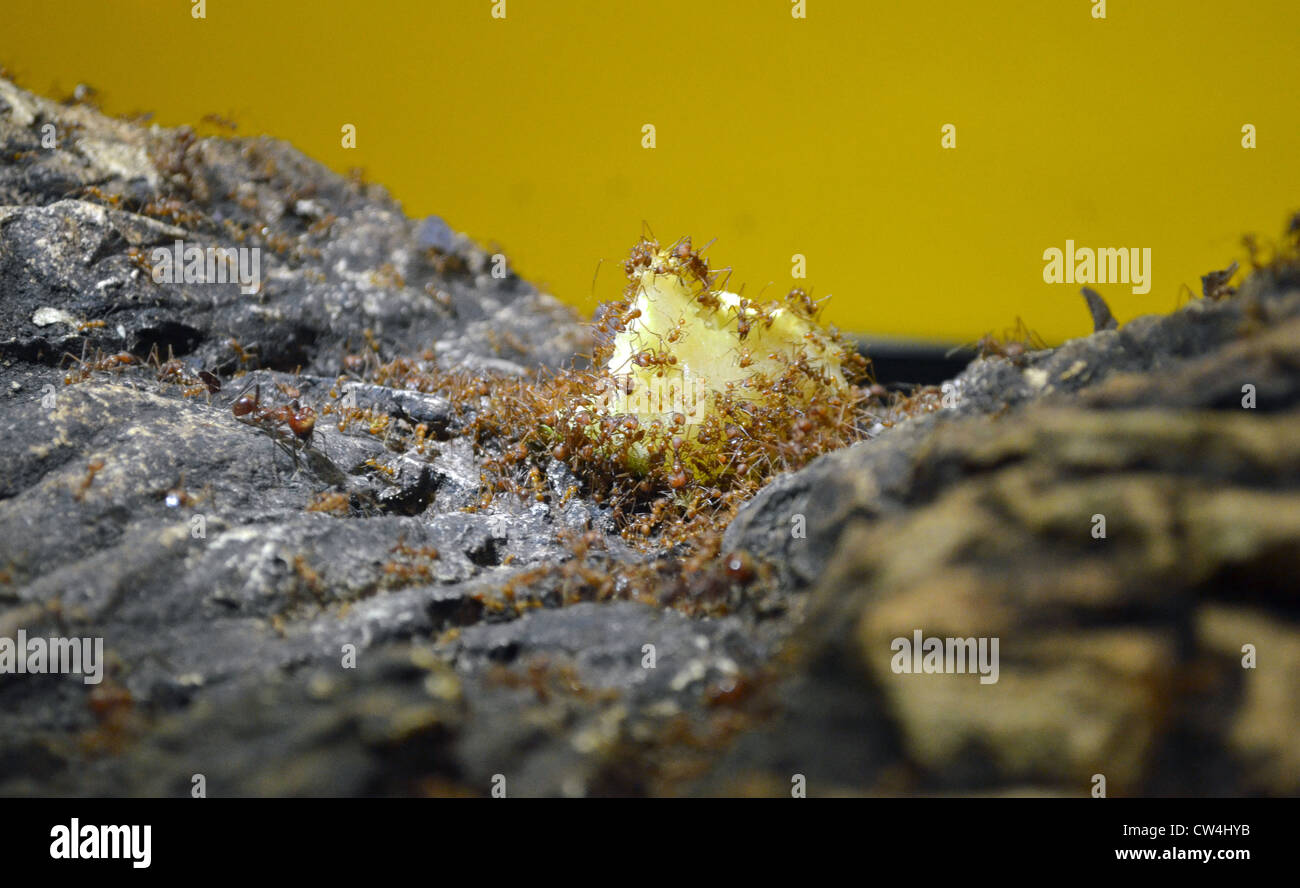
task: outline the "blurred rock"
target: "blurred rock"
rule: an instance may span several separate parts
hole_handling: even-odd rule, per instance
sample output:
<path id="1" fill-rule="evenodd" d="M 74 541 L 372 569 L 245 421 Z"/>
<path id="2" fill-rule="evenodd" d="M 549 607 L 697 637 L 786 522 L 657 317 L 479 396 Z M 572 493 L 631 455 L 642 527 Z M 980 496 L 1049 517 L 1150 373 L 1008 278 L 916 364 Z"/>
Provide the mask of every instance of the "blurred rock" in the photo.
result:
<path id="1" fill-rule="evenodd" d="M 712 791 L 787 783 L 795 770 L 826 792 L 1040 792 L 1084 796 L 1104 774 L 1110 795 L 1300 793 L 1299 743 L 1293 730 L 1300 594 L 1300 273 L 1290 265 L 1254 275 L 1236 300 L 1194 303 L 1166 318 L 1147 318 L 1015 361 L 997 357 L 976 361 L 947 389 L 960 397 L 955 407 L 902 418 L 875 440 L 832 454 L 774 483 L 741 510 L 724 546 L 777 554 L 789 587 L 809 589 L 809 610 L 792 643 L 793 671 L 775 681 L 770 693 L 780 712 L 771 731 L 744 738 L 703 785 Z M 895 673 L 892 643 L 917 631 L 939 638 L 997 638 L 1001 669 L 996 683 L 981 684 L 978 675 Z M 843 730 L 846 700 L 873 714 L 852 727 L 875 757 L 825 739 Z M 1241 643 L 1259 647 L 1259 665 L 1243 669 Z M 807 539 L 791 534 L 794 515 L 806 517 Z"/>

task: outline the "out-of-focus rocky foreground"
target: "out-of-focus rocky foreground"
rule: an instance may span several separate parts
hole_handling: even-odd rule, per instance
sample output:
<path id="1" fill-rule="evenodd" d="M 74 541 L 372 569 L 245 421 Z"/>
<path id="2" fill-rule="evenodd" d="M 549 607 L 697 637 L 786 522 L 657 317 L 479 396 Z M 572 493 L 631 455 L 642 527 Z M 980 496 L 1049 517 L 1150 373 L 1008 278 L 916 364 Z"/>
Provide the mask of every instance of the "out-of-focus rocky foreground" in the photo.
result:
<path id="1" fill-rule="evenodd" d="M 634 571 L 650 556 L 619 538 L 606 507 L 587 499 L 558 460 L 543 480 L 555 495 L 477 505 L 481 457 L 447 431 L 475 404 L 355 381 L 357 354 L 383 360 L 432 352 L 440 365 L 495 377 L 561 365 L 588 348 L 584 325 L 556 301 L 513 275 L 494 278 L 489 254 L 435 220 L 411 221 L 380 188 L 333 174 L 282 143 L 159 129 L 36 97 L 0 78 L 0 637 L 102 637 L 106 665 L 99 685 L 75 675 L 0 674 L 0 793 L 188 795 L 201 773 L 208 794 L 486 794 L 503 780 L 508 794 L 789 794 L 802 774 L 809 794 L 1091 794 L 1103 774 L 1108 795 L 1297 795 L 1300 786 L 1300 268 L 1286 257 L 1251 273 L 1235 295 L 1195 300 L 1167 317 L 1143 317 L 1051 350 L 980 358 L 943 389 L 896 404 L 871 438 L 776 479 L 739 512 L 720 551 L 746 552 L 762 570 L 712 594 L 711 607 L 613 593 L 575 602 L 551 567 Z M 384 436 L 322 414 L 310 449 L 297 454 L 231 414 L 232 400 L 250 383 L 283 404 L 288 387 L 317 409 L 346 401 L 395 434 L 429 433 L 423 454 L 386 447 Z M 156 283 L 143 257 L 173 244 L 261 249 L 256 293 L 232 283 Z M 997 639 L 997 676 L 895 673 L 896 640 L 923 637 Z M 503 596 L 539 607 L 503 607 Z"/>

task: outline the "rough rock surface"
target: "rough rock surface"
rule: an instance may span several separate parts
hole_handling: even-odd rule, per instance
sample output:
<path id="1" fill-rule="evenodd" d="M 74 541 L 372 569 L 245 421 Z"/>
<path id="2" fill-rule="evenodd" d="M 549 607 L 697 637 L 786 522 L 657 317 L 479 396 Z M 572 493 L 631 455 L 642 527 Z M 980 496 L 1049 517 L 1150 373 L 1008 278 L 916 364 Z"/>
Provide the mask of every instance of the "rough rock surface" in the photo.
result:
<path id="1" fill-rule="evenodd" d="M 614 574 L 646 557 L 623 544 L 602 507 L 577 495 L 561 507 L 503 497 L 473 512 L 481 468 L 471 448 L 445 433 L 476 406 L 422 393 L 340 380 L 357 352 L 384 359 L 431 352 L 443 366 L 517 375 L 572 360 L 586 348 L 585 329 L 559 304 L 512 274 L 494 278 L 488 254 L 437 220 L 411 221 L 380 188 L 337 176 L 272 139 L 198 138 L 43 100 L 0 78 L 0 634 L 104 638 L 106 680 L 90 687 L 78 676 L 0 674 L 0 794 L 188 795 L 200 773 L 210 794 L 487 794 L 500 774 L 510 794 L 789 793 L 793 774 L 806 775 L 809 793 L 1090 791 L 1099 772 L 1113 793 L 1300 793 L 1298 572 L 1300 551 L 1300 276 L 1291 266 L 1255 274 L 1241 295 L 1130 323 L 1045 352 L 976 361 L 942 393 L 918 395 L 871 439 L 774 481 L 732 522 L 723 551 L 746 549 L 773 572 L 761 594 L 731 596 L 728 616 L 701 617 L 644 601 L 579 601 L 532 569 L 599 556 Z M 349 402 L 387 417 L 396 435 L 423 423 L 433 434 L 425 456 L 396 452 L 380 437 L 321 423 L 311 448 L 292 453 L 230 413 L 234 395 L 255 383 L 267 394 L 291 385 L 305 403 Z M 928 635 L 1000 637 L 1000 681 L 982 686 L 974 675 L 895 675 L 889 642 L 918 628 Z M 174 243 L 261 249 L 261 288 L 246 295 L 236 283 L 155 283 L 139 257 Z M 505 588 L 540 605 L 520 612 L 495 606 Z M 143 361 L 170 355 L 178 362 L 164 379 Z M 559 467 L 545 481 L 558 494 L 574 482 Z M 330 492 L 345 499 L 343 511 L 310 507 Z M 1258 668 L 1241 668 L 1242 644 L 1258 648 Z M 1241 385 L 1256 386 L 1257 407 L 1243 410 Z M 226 383 L 217 393 L 201 385 L 200 369 Z M 1106 538 L 1093 537 L 1094 515 L 1106 516 Z"/>
<path id="2" fill-rule="evenodd" d="M 785 712 L 776 727 L 739 745 L 718 772 L 751 771 L 750 780 L 774 782 L 791 762 L 805 762 L 807 778 L 844 791 L 1089 792 L 1100 773 L 1110 794 L 1300 794 L 1295 724 L 1300 716 L 1300 624 L 1300 267 L 1259 271 L 1231 301 L 1197 301 L 1168 317 L 1148 317 L 1016 361 L 980 359 L 944 390 L 953 406 L 908 419 L 877 438 L 828 456 L 773 483 L 743 508 L 728 530 L 726 546 L 760 551 L 780 564 L 787 588 L 808 590 L 809 610 L 790 647 L 793 666 L 773 692 Z M 984 686 L 970 674 L 919 675 L 894 672 L 892 640 L 918 631 L 940 638 L 997 637 L 1000 641 L 1000 680 Z M 846 712 L 870 713 L 853 728 L 875 742 L 828 752 L 821 739 L 842 731 Z M 791 533 L 796 514 L 807 524 L 806 539 Z M 1247 644 L 1258 656 L 1254 668 L 1242 668 Z"/>

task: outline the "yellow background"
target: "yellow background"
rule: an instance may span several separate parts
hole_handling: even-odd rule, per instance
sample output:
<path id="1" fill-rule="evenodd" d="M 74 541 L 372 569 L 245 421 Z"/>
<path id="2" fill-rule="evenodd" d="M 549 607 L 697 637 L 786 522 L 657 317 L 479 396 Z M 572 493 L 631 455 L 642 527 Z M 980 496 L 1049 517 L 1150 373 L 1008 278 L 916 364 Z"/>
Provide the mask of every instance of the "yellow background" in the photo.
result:
<path id="1" fill-rule="evenodd" d="M 280 136 L 340 172 L 357 165 L 391 190 L 413 217 L 434 213 L 483 242 L 499 244 L 519 272 L 585 311 L 621 289 L 619 263 L 646 221 L 664 242 L 683 234 L 717 242 L 708 253 L 715 266 L 730 265 L 748 295 L 779 295 L 793 285 L 791 255 L 803 253 L 814 295 L 834 294 L 828 318 L 854 332 L 966 341 L 1024 320 L 1051 342 L 1089 332 L 1091 323 L 1075 286 L 1043 284 L 1043 251 L 1072 237 L 1079 246 L 1151 247 L 1154 285 L 1145 297 L 1117 285 L 1099 287 L 1120 319 L 1173 309 L 1185 283 L 1199 294 L 1199 275 L 1240 256 L 1239 236 L 1250 230 L 1273 236 L 1300 202 L 1296 0 L 1108 0 L 1106 21 L 1091 18 L 1092 0 L 807 0 L 807 20 L 792 19 L 790 0 L 507 0 L 507 19 L 491 18 L 492 0 L 393 2 L 207 0 L 207 20 L 192 19 L 190 0 L 5 0 L 0 19 L 0 60 L 31 90 L 60 95 L 87 81 L 110 113 L 153 110 L 162 124 L 194 123 L 211 111 L 235 118 L 242 133 Z M 956 124 L 958 149 L 940 150 L 940 127 Z M 359 129 L 355 151 L 339 145 L 345 122 Z M 1245 122 L 1258 128 L 1258 149 L 1240 147 Z M 657 148 L 643 150 L 641 126 L 657 127 Z"/>

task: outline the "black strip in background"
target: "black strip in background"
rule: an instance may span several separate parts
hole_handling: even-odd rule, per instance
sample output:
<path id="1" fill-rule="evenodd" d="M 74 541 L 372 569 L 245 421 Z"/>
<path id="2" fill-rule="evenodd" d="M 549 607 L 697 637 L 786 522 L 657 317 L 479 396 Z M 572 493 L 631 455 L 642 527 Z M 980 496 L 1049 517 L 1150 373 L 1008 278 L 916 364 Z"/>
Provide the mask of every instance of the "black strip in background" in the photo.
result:
<path id="1" fill-rule="evenodd" d="M 733 883 L 750 872 L 771 882 L 771 867 L 784 864 L 807 876 L 848 866 L 865 881 L 880 873 L 903 871 L 917 876 L 1028 873 L 1039 875 L 1105 869 L 1178 876 L 1198 867 L 1222 877 L 1262 863 L 1275 872 L 1289 872 L 1295 861 L 1293 802 L 1280 800 L 1132 799 L 884 798 L 880 799 L 708 801 L 549 801 L 565 809 L 541 811 L 532 800 L 0 800 L 0 863 L 9 882 L 24 872 L 46 877 L 117 875 L 126 879 L 271 875 L 324 876 L 331 885 L 350 872 L 381 879 L 422 872 L 435 885 L 451 876 L 491 875 L 494 884 L 511 868 L 547 881 L 584 881 L 582 873 L 653 870 L 665 879 L 707 866 Z M 148 869 L 134 869 L 128 861 L 52 861 L 50 829 L 75 817 L 84 824 L 151 824 L 152 863 Z M 1117 861 L 1115 849 L 1168 849 L 1248 849 L 1250 861 Z M 1125 826 L 1186 826 L 1188 835 L 1153 839 L 1122 834 Z M 1196 837 L 1191 830 L 1197 825 L 1248 825 L 1249 835 Z"/>
<path id="2" fill-rule="evenodd" d="M 886 340 L 874 340 L 858 337 L 859 352 L 871 360 L 875 380 L 884 386 L 937 385 L 958 375 L 976 356 L 976 350 L 970 347 L 936 343 Z"/>

